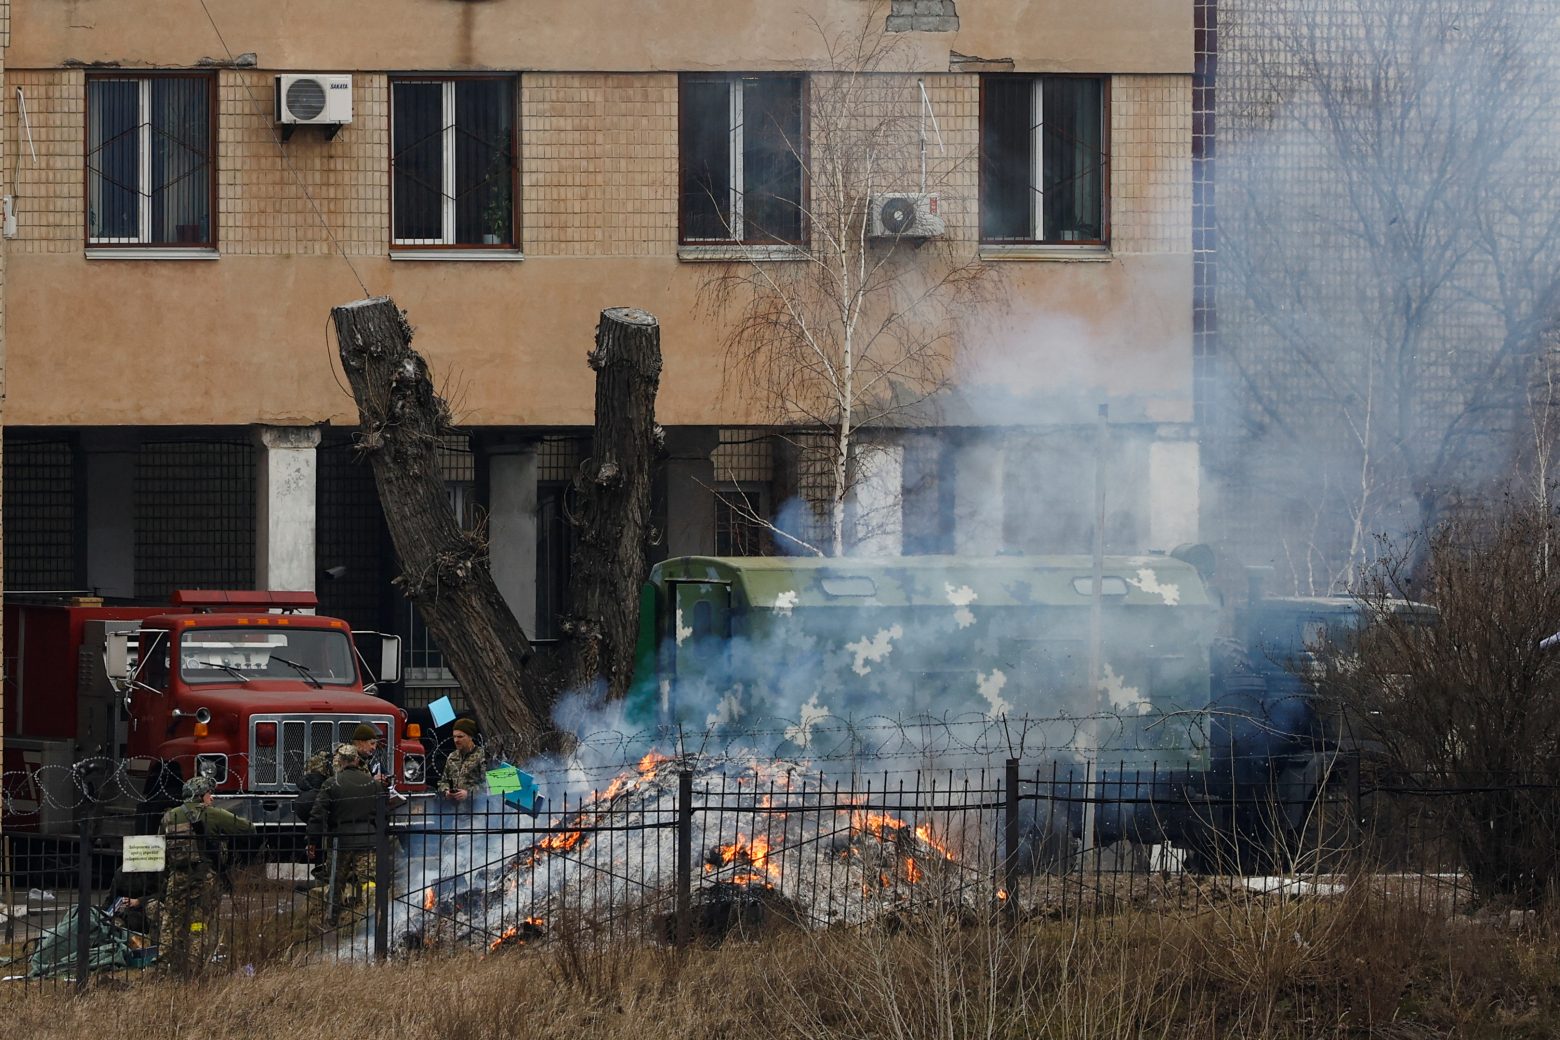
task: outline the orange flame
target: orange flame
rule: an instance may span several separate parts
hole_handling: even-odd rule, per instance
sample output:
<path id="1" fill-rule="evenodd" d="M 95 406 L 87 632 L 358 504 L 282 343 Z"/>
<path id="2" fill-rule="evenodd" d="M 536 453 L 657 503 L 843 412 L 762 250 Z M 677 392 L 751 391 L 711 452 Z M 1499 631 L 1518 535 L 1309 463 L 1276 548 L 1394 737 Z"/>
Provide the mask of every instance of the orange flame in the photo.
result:
<path id="1" fill-rule="evenodd" d="M 567 851 L 571 850 L 581 843 L 585 834 L 581 831 L 570 831 L 544 838 L 539 844 L 539 848 L 548 852 Z"/>
<path id="2" fill-rule="evenodd" d="M 853 810 L 851 814 L 851 830 L 858 832 L 866 832 L 883 841 L 893 841 L 896 834 L 909 826 L 906 822 L 888 814 Z"/>
<path id="3" fill-rule="evenodd" d="M 905 857 L 905 872 L 906 880 L 913 884 L 917 883 L 921 880 L 923 873 L 913 857 Z"/>
<path id="4" fill-rule="evenodd" d="M 1006 901 L 1008 898 L 1008 894 L 1005 888 L 999 888 L 996 893 L 997 897 L 1000 901 Z"/>
<path id="5" fill-rule="evenodd" d="M 430 911 L 434 910 L 436 903 L 435 891 L 433 887 L 426 888 L 423 906 L 426 911 Z"/>
<path id="6" fill-rule="evenodd" d="M 914 832 L 917 838 L 936 851 L 949 861 L 955 860 L 955 854 L 943 843 L 935 838 L 930 823 L 925 823 L 915 827 Z"/>
<path id="7" fill-rule="evenodd" d="M 736 884 L 768 883 L 772 879 L 779 880 L 779 869 L 769 863 L 770 844 L 767 838 L 758 835 L 750 841 L 739 833 L 736 842 L 730 845 L 718 846 L 715 851 L 720 857 L 720 866 L 737 864 L 749 869 L 740 870 L 730 880 Z M 706 861 L 706 872 L 712 871 L 716 865 Z"/>
<path id="8" fill-rule="evenodd" d="M 501 935 L 492 941 L 489 946 L 489 952 L 496 950 L 503 944 L 512 940 L 517 941 L 518 944 L 523 945 L 525 941 L 517 939 L 520 929 L 516 926 L 512 926 L 504 931 Z"/>
<path id="9" fill-rule="evenodd" d="M 661 754 L 653 750 L 646 753 L 639 762 L 637 768 L 641 778 L 647 779 L 651 778 L 661 764 L 670 760 L 670 756 Z"/>

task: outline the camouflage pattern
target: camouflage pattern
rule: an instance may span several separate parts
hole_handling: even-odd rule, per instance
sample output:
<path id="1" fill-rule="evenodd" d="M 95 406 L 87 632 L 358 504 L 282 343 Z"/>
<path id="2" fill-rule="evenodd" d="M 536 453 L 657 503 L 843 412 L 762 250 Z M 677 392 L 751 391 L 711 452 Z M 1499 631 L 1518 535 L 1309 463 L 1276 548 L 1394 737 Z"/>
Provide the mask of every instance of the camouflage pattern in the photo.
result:
<path id="1" fill-rule="evenodd" d="M 318 751 L 307 760 L 303 772 L 304 778 L 312 775 L 318 777 L 320 784 L 334 774 L 333 749 Z M 315 783 L 315 787 L 320 785 Z"/>
<path id="2" fill-rule="evenodd" d="M 158 914 L 159 965 L 181 973 L 197 970 L 208 963 L 216 948 L 218 911 L 220 904 L 220 886 L 217 873 L 208 870 L 203 873 L 169 870 Z"/>
<path id="3" fill-rule="evenodd" d="M 216 948 L 218 910 L 220 903 L 220 871 L 226 861 L 225 837 L 252 832 L 253 824 L 225 810 L 193 800 L 164 812 L 159 829 L 166 842 L 166 871 L 159 915 L 160 963 L 183 973 L 206 965 Z"/>
<path id="4" fill-rule="evenodd" d="M 458 751 L 451 751 L 445 760 L 443 774 L 437 786 L 438 792 L 444 795 L 456 790 L 478 791 L 484 786 L 487 767 L 484 749 L 479 745 L 464 754 Z"/>
<path id="5" fill-rule="evenodd" d="M 373 849 L 335 849 L 325 855 L 327 872 L 330 866 L 330 855 L 335 855 L 335 884 L 334 897 L 328 911 L 328 921 L 333 924 L 351 923 L 366 916 L 371 905 L 375 890 L 377 857 Z M 329 894 L 321 889 L 320 898 L 329 898 Z"/>

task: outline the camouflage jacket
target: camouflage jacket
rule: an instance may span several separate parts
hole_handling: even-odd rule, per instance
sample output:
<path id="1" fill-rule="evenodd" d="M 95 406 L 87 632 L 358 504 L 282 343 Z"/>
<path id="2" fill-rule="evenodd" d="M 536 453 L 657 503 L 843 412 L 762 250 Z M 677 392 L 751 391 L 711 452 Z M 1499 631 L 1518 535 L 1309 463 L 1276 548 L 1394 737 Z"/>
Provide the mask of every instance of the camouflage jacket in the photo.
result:
<path id="1" fill-rule="evenodd" d="M 476 791 L 484 785 L 487 767 L 485 754 L 482 747 L 478 745 L 468 752 L 451 751 L 445 760 L 443 774 L 437 786 L 439 793 L 443 794 L 458 790 Z"/>
<path id="2" fill-rule="evenodd" d="M 223 867 L 226 855 L 224 837 L 250 833 L 254 828 L 250 822 L 223 809 L 191 801 L 164 812 L 158 831 L 166 838 L 166 864 L 169 872 L 202 873 Z"/>

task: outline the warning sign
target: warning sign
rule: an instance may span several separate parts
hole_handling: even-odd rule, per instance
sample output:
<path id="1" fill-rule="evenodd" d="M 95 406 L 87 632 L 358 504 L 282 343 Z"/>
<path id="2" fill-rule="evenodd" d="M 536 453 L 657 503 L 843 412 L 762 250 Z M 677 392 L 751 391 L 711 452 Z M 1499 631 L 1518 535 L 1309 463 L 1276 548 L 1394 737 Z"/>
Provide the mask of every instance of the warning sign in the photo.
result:
<path id="1" fill-rule="evenodd" d="M 166 853 L 165 837 L 158 835 L 151 836 L 124 836 L 123 841 L 123 851 L 122 868 L 125 872 L 155 872 L 165 869 Z"/>

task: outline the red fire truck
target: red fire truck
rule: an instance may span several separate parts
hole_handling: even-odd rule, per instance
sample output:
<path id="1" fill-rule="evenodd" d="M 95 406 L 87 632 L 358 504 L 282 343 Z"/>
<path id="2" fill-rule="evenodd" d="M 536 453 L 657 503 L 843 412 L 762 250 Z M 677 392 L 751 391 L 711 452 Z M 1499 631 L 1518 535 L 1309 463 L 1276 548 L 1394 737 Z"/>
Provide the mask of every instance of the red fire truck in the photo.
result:
<path id="1" fill-rule="evenodd" d="M 403 710 L 376 694 L 377 685 L 398 680 L 399 638 L 350 630 L 345 621 L 304 613 L 318 603 L 312 592 L 176 591 L 168 608 L 11 603 L 5 606 L 4 757 L 4 831 L 70 833 L 85 810 L 97 819 L 132 818 L 144 829 L 176 798 L 183 781 L 200 774 L 217 782 L 218 796 L 259 826 L 291 824 L 290 799 L 309 757 L 350 739 L 356 726 L 368 723 L 383 734 L 376 768 L 391 775 L 400 790 L 421 790 L 426 778 L 425 752 Z"/>

